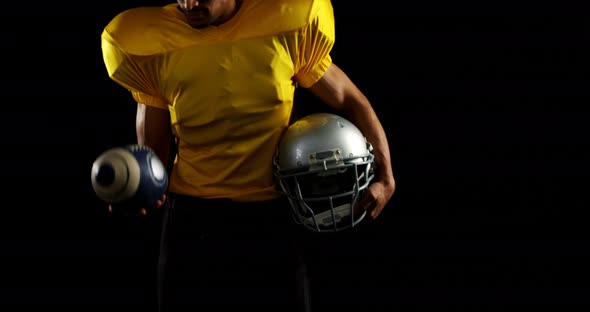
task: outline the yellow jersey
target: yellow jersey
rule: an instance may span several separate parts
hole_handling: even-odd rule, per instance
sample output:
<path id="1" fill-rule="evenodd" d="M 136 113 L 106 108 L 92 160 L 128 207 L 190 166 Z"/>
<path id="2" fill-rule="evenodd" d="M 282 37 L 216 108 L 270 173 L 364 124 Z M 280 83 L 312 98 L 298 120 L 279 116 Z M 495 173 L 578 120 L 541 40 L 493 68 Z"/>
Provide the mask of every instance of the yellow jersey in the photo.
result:
<path id="1" fill-rule="evenodd" d="M 137 102 L 167 110 L 170 114 L 172 131 L 178 142 L 178 150 L 170 176 L 169 192 L 206 198 L 227 198 L 237 201 L 252 201 L 272 199 L 278 196 L 273 173 L 272 161 L 280 137 L 288 125 L 292 110 L 296 83 L 307 88 L 320 79 L 332 62 L 330 54 L 335 38 L 333 8 L 329 0 L 244 0 L 236 15 L 223 24 L 200 29 L 191 28 L 176 3 L 158 7 L 140 7 L 127 10 L 114 17 L 103 30 L 101 37 L 103 57 L 109 77 L 128 90 Z"/>

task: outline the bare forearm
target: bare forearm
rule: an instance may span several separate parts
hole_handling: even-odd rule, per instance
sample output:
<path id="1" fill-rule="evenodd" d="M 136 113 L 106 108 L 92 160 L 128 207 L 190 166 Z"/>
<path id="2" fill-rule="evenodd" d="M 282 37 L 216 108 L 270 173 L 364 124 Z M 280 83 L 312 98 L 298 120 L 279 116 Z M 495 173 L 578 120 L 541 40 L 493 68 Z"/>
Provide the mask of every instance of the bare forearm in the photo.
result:
<path id="1" fill-rule="evenodd" d="M 378 117 L 366 98 L 361 95 L 357 95 L 353 98 L 347 99 L 347 101 L 365 101 L 360 105 L 345 105 L 344 112 L 347 118 L 351 120 L 359 129 L 373 146 L 373 152 L 375 159 L 376 178 L 380 181 L 389 184 L 393 184 L 393 176 L 390 152 L 387 136 Z"/>
<path id="2" fill-rule="evenodd" d="M 367 98 L 338 66 L 333 64 L 321 79 L 310 88 L 311 92 L 317 96 L 324 102 L 330 106 L 344 113 L 346 118 L 355 124 L 373 146 L 376 165 L 376 175 L 379 180 L 387 184 L 394 184 L 388 141 L 383 127 L 370 102 Z"/>
<path id="3" fill-rule="evenodd" d="M 168 164 L 170 153 L 170 144 L 171 134 L 169 116 L 167 111 L 150 107 L 140 103 L 138 103 L 136 119 L 136 132 L 138 144 L 144 145 L 148 146 L 154 150 L 156 154 L 164 164 Z"/>

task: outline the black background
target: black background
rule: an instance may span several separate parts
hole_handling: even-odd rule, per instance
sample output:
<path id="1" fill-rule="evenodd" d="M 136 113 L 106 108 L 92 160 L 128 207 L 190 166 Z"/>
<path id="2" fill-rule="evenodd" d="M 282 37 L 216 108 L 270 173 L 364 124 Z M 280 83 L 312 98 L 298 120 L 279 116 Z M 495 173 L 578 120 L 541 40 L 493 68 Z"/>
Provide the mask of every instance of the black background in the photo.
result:
<path id="1" fill-rule="evenodd" d="M 588 189 L 588 84 L 589 26 L 583 10 L 575 7 L 507 6 L 472 6 L 415 2 L 411 4 L 389 3 L 390 9 L 375 3 L 335 1 L 337 31 L 333 59 L 370 98 L 388 134 L 397 186 L 396 194 L 374 226 L 338 246 L 343 264 L 337 269 L 363 272 L 354 301 L 385 307 L 408 305 L 399 311 L 430 310 L 452 305 L 452 311 L 499 311 L 516 304 L 586 304 L 588 289 Z M 133 0 L 35 4 L 5 9 L 3 13 L 3 116 L 4 212 L 1 217 L 0 296 L 4 304 L 74 307 L 152 311 L 157 218 L 123 220 L 107 216 L 102 203 L 95 198 L 90 185 L 90 167 L 96 156 L 107 148 L 133 142 L 135 103 L 126 91 L 108 79 L 101 57 L 100 34 L 105 24 L 121 10 L 140 5 L 157 5 L 165 2 Z M 299 101 L 321 111 L 323 106 L 305 92 L 299 92 Z M 343 278 L 344 285 L 355 284 Z"/>

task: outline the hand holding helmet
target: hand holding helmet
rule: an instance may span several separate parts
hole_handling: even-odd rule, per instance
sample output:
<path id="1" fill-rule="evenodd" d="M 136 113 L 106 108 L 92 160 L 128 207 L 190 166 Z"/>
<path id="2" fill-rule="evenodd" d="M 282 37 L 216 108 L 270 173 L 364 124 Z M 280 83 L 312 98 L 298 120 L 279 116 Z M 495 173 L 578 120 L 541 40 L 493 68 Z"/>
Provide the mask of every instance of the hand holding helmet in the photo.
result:
<path id="1" fill-rule="evenodd" d="M 280 141 L 274 163 L 274 171 L 282 192 L 287 196 L 296 221 L 311 230 L 318 232 L 334 232 L 350 228 L 360 223 L 366 215 L 366 211 L 357 207 L 358 202 L 374 177 L 373 169 L 374 161 L 371 145 L 356 126 L 345 118 L 330 113 L 317 113 L 303 117 L 289 126 Z"/>

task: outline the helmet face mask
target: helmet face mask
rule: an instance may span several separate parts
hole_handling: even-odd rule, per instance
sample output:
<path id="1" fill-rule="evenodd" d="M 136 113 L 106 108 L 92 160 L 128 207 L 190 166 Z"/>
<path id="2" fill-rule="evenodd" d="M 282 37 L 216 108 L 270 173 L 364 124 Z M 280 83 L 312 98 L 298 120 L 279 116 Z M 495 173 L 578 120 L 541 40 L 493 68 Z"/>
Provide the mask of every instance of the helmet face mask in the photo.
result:
<path id="1" fill-rule="evenodd" d="M 275 173 L 281 192 L 287 196 L 296 222 L 313 231 L 320 232 L 333 232 L 351 228 L 363 220 L 366 212 L 356 208 L 356 204 L 373 178 L 373 163 L 374 157 L 371 152 L 371 147 L 359 130 L 351 123 L 340 116 L 324 113 L 308 115 L 297 121 L 288 128 L 281 140 L 274 163 Z"/>

